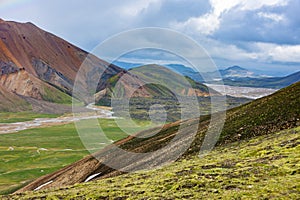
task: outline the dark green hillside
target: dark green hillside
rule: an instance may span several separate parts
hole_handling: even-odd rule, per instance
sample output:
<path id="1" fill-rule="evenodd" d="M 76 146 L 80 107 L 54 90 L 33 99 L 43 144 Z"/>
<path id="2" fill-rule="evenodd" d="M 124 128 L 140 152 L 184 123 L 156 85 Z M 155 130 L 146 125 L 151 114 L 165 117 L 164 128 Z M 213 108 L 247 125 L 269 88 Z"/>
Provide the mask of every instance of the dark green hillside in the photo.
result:
<path id="1" fill-rule="evenodd" d="M 249 138 L 256 136 L 270 134 L 281 130 L 300 126 L 300 81 L 271 95 L 232 109 L 227 111 L 226 116 L 226 120 L 218 143 L 223 144 Z M 158 142 L 156 138 L 170 138 L 163 141 L 165 144 L 173 138 L 168 137 L 178 131 L 179 123 L 169 128 L 164 129 L 158 134 L 151 138 L 147 139 L 135 138 L 123 144 L 126 149 L 134 149 L 143 146 L 143 149 L 155 150 L 161 147 L 160 140 Z M 203 139 L 203 134 L 206 130 L 209 123 L 210 116 L 203 116 L 201 119 L 198 133 L 191 147 L 185 155 L 189 155 L 198 153 Z M 193 120 L 189 120 L 188 124 L 193 124 Z"/>
<path id="2" fill-rule="evenodd" d="M 157 65 L 147 65 L 143 66 L 137 67 L 128 72 L 128 76 L 126 81 L 122 80 L 122 76 L 127 76 L 123 73 L 120 73 L 110 78 L 104 95 L 100 99 L 97 104 L 100 105 L 111 106 L 112 96 L 115 103 L 113 109 L 116 116 L 125 117 L 123 105 L 129 100 L 130 106 L 130 116 L 134 119 L 150 120 L 149 114 L 150 107 L 157 104 L 162 105 L 167 112 L 167 122 L 173 122 L 181 119 L 181 111 L 183 110 L 191 116 L 198 116 L 194 114 L 200 111 L 201 115 L 205 115 L 210 114 L 210 96 L 220 95 L 219 93 L 203 84 L 199 83 L 188 77 L 184 77 L 176 73 L 165 67 Z M 232 108 L 250 101 L 250 99 L 229 97 L 227 98 L 228 108 Z M 195 102 L 192 97 L 196 95 L 197 96 L 200 110 L 195 109 Z M 158 110 L 152 110 L 152 114 L 160 112 L 161 108 L 156 109 Z M 132 96 L 127 95 L 133 91 L 135 91 Z M 187 105 L 180 105 L 180 102 L 183 102 Z M 137 89 L 136 85 L 143 85 Z M 163 119 L 159 119 L 160 121 L 164 121 Z"/>
<path id="3" fill-rule="evenodd" d="M 226 121 L 219 140 L 218 145 L 225 145 L 237 141 L 247 140 L 257 136 L 263 136 L 272 137 L 272 135 L 281 130 L 300 126 L 300 113 L 299 109 L 300 97 L 300 82 L 279 91 L 270 96 L 256 100 L 245 105 L 227 111 L 226 117 Z M 155 135 L 147 138 L 140 138 L 131 136 L 115 143 L 120 147 L 129 151 L 138 152 L 151 152 L 161 148 L 167 144 L 177 133 L 180 122 L 184 128 L 179 132 L 187 136 L 179 140 L 173 141 L 172 145 L 179 146 L 184 144 L 188 141 L 193 140 L 193 142 L 188 150 L 180 160 L 185 159 L 190 159 L 194 156 L 198 155 L 205 133 L 209 124 L 210 115 L 201 117 L 198 132 L 195 138 L 191 137 L 190 133 L 199 122 L 194 119 L 168 124 Z M 103 164 L 106 159 L 118 162 L 128 158 L 121 154 L 114 154 L 110 146 L 93 155 L 102 161 L 99 163 L 93 156 L 89 156 L 52 174 L 42 177 L 20 190 L 19 192 L 28 190 L 32 190 L 38 186 L 48 181 L 53 180 L 53 182 L 44 188 L 69 185 L 81 182 L 87 177 L 96 173 L 102 173 L 97 179 L 106 178 L 120 175 L 121 173 Z M 141 160 L 131 160 L 125 161 L 131 163 L 137 163 L 137 167 L 145 162 L 150 166 L 157 166 L 154 157 L 137 159 Z M 166 157 L 171 156 L 176 152 L 176 148 L 169 148 L 166 153 L 165 151 L 157 153 L 156 157 Z M 157 129 L 152 129 L 138 133 L 141 135 L 150 135 Z M 174 179 L 174 174 L 170 178 Z M 75 171 L 79 172 L 73 175 Z M 298 145 L 297 141 L 294 145 Z M 89 168 L 84 167 L 89 165 Z"/>
<path id="4" fill-rule="evenodd" d="M 244 139 L 248 139 L 257 136 L 269 134 L 282 130 L 300 126 L 300 81 L 271 95 L 254 101 L 227 111 L 226 115 L 226 119 L 218 144 L 224 144 Z M 198 152 L 202 142 L 202 135 L 197 135 L 198 139 L 196 139 L 189 151 L 186 155 Z"/>
<path id="5" fill-rule="evenodd" d="M 136 85 L 143 85 L 139 90 L 145 91 L 138 94 L 134 95 L 134 97 L 148 98 L 158 97 L 162 99 L 165 98 L 174 98 L 175 94 L 183 96 L 192 96 L 187 92 L 193 88 L 197 96 L 219 95 L 219 93 L 212 89 L 210 89 L 206 86 L 202 84 L 195 81 L 188 77 L 184 77 L 176 73 L 165 67 L 152 64 L 154 65 L 148 65 L 137 67 L 124 74 L 124 72 L 117 74 L 108 79 L 105 95 L 100 100 L 97 105 L 109 105 L 111 97 L 118 98 L 128 98 L 127 94 L 131 90 L 137 90 Z M 115 88 L 119 80 L 120 82 L 119 87 Z M 127 76 L 126 81 L 120 78 Z"/>
<path id="6" fill-rule="evenodd" d="M 192 79 L 186 76 L 185 77 L 165 67 L 158 65 L 153 64 L 149 65 L 146 65 L 134 68 L 130 70 L 130 73 L 136 75 L 141 78 L 144 82 L 155 82 L 153 83 L 169 86 L 167 87 L 173 90 L 171 91 L 176 91 L 177 94 L 181 94 L 183 90 L 188 90 L 186 89 L 192 88 L 201 92 L 204 94 L 208 94 L 210 92 L 214 95 L 219 94 L 219 93 L 211 89 L 209 91 L 208 87 L 200 83 L 196 82 Z"/>

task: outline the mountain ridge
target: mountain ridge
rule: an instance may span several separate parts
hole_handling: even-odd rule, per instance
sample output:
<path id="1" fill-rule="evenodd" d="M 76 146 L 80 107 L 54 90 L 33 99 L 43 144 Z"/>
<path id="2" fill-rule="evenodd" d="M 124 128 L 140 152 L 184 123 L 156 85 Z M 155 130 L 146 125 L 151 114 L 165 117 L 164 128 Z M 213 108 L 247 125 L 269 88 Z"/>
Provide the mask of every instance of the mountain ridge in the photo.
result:
<path id="1" fill-rule="evenodd" d="M 237 65 L 230 66 L 225 69 L 220 69 L 219 71 L 207 72 L 203 72 L 201 73 L 197 72 L 193 69 L 182 64 L 167 64 L 163 65 L 170 69 L 180 74 L 190 77 L 197 82 L 215 84 L 223 84 L 231 86 L 252 87 L 259 87 L 266 88 L 279 89 L 285 87 L 294 83 L 300 80 L 299 72 L 295 72 L 291 74 L 281 77 L 277 77 L 266 75 L 262 72 L 258 71 L 252 71 Z M 121 67 L 125 66 L 130 66 L 130 68 L 135 68 L 139 66 L 136 62 L 135 64 L 123 62 L 119 62 Z M 222 77 L 223 81 L 220 80 L 220 76 Z M 204 80 L 204 75 L 207 80 Z"/>
<path id="2" fill-rule="evenodd" d="M 223 80 L 224 84 L 234 86 L 253 87 L 261 87 L 268 88 L 279 89 L 290 85 L 296 82 L 300 81 L 300 71 L 296 72 L 287 76 L 281 77 L 276 77 L 256 78 L 236 78 L 234 79 L 226 78 Z"/>

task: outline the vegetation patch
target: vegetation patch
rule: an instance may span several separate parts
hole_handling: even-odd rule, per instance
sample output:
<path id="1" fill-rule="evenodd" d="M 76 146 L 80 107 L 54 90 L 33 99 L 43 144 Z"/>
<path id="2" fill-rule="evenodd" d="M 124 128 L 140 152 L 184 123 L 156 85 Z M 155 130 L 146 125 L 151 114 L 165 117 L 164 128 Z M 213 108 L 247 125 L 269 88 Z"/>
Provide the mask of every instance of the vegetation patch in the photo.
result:
<path id="1" fill-rule="evenodd" d="M 69 94 L 63 92 L 58 89 L 50 87 L 44 87 L 44 94 L 42 96 L 43 100 L 55 103 L 64 104 L 71 104 L 72 102 L 72 97 L 68 95 Z"/>

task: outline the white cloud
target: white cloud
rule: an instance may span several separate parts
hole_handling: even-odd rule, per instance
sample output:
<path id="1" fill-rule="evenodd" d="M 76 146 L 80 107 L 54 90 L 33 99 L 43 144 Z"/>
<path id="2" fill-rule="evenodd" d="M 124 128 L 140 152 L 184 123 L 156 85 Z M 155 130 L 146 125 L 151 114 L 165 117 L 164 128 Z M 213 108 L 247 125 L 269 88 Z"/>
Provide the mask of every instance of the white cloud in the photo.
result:
<path id="1" fill-rule="evenodd" d="M 285 16 L 284 15 L 274 14 L 276 13 L 271 13 L 259 12 L 258 15 L 259 17 L 268 19 L 272 20 L 276 22 L 278 22 L 286 20 Z"/>
<path id="2" fill-rule="evenodd" d="M 248 60 L 256 60 L 259 56 L 256 52 L 248 51 L 245 50 L 233 44 L 228 44 L 212 39 L 210 39 L 203 37 L 200 43 L 207 51 L 210 55 L 211 57 L 215 58 L 219 58 L 229 60 L 241 61 Z"/>
<path id="3" fill-rule="evenodd" d="M 138 1 L 133 1 L 129 3 L 123 5 L 119 8 L 120 12 L 121 15 L 126 16 L 135 17 L 139 14 L 144 10 L 145 10 L 150 6 L 154 6 L 152 5 L 157 4 L 161 2 L 158 0 L 140 0 Z"/>
<path id="4" fill-rule="evenodd" d="M 211 14 L 206 14 L 202 16 L 197 18 L 198 17 L 193 17 L 182 23 L 173 23 L 172 22 L 171 27 L 181 31 L 192 32 L 196 31 L 205 35 L 209 35 L 213 33 L 214 31 L 218 29 L 220 21 L 219 22 L 218 16 Z"/>
<path id="5" fill-rule="evenodd" d="M 199 33 L 199 32 L 205 35 L 210 35 L 214 33 L 219 28 L 222 21 L 222 15 L 227 12 L 233 9 L 238 10 L 256 10 L 261 8 L 265 6 L 282 6 L 287 5 L 288 1 L 286 0 L 262 0 L 258 1 L 248 0 L 210 0 L 210 2 L 212 9 L 207 13 L 198 17 L 193 17 L 183 22 L 173 22 L 171 25 L 178 30 L 192 32 L 193 30 Z M 260 17 L 270 18 L 276 21 L 283 20 L 283 16 L 267 13 L 262 13 Z"/>
<path id="6" fill-rule="evenodd" d="M 260 59 L 273 61 L 284 62 L 300 62 L 300 45 L 278 45 L 270 43 L 257 43 L 254 45 L 258 48 L 259 52 L 259 55 Z"/>
<path id="7" fill-rule="evenodd" d="M 241 0 L 225 0 L 227 1 L 221 0 L 210 0 L 211 5 L 213 9 L 212 14 L 216 15 L 218 17 L 223 13 L 231 9 L 236 6 L 240 3 L 241 3 Z"/>
<path id="8" fill-rule="evenodd" d="M 300 57 L 299 50 L 299 17 L 298 12 L 299 0 L 208 0 L 121 0 L 109 1 L 101 0 L 84 2 L 79 0 L 46 0 L 42 1 L 34 0 L 29 1 L 17 0 L 0 0 L 1 19 L 20 21 L 30 21 L 43 28 L 87 50 L 91 50 L 97 44 L 115 34 L 133 28 L 140 28 L 146 26 L 165 27 L 177 30 L 190 36 L 206 48 L 209 54 L 213 57 L 232 64 L 237 64 L 250 61 L 255 66 L 265 62 L 271 65 L 272 61 L 291 62 L 299 62 Z M 133 38 L 134 43 L 139 43 L 138 38 Z M 285 7 L 277 9 L 280 5 Z M 161 35 L 156 37 L 165 38 Z M 146 55 L 144 59 L 150 58 Z M 117 44 L 117 48 L 122 44 Z M 195 53 L 191 49 L 191 54 Z"/>
<path id="9" fill-rule="evenodd" d="M 210 1 L 212 8 L 212 10 L 208 13 L 205 14 L 198 17 L 194 17 L 190 18 L 186 21 L 182 22 L 176 22 L 172 24 L 173 27 L 179 30 L 187 31 L 189 32 L 193 30 L 194 30 L 201 33 L 205 35 L 209 35 L 211 34 L 219 28 L 220 22 L 220 17 L 223 12 L 225 12 L 230 9 L 234 6 L 240 1 L 238 0 L 230 0 L 226 1 L 218 0 L 212 0 Z"/>
<path id="10" fill-rule="evenodd" d="M 262 0 L 258 1 L 248 0 L 240 0 L 240 3 L 239 8 L 242 10 L 256 10 L 261 8 L 265 6 L 284 6 L 288 4 L 289 0 Z"/>

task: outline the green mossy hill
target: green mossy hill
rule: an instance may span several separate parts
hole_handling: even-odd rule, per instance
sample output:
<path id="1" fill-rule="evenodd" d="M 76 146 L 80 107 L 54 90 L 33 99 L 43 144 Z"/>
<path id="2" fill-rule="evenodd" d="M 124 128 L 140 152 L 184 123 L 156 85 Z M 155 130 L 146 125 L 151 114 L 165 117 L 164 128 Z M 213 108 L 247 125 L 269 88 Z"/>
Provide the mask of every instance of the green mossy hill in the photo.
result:
<path id="1" fill-rule="evenodd" d="M 277 132 L 286 129 L 300 126 L 300 81 L 271 95 L 251 102 L 241 106 L 231 109 L 226 112 L 226 118 L 225 123 L 218 141 L 218 145 L 224 144 L 254 137 L 255 136 L 265 135 Z M 146 149 L 149 151 L 153 151 L 161 148 L 162 143 L 166 144 L 174 137 L 169 137 L 175 134 L 179 127 L 179 123 L 176 124 L 164 129 L 154 136 L 149 138 L 133 138 L 124 143 L 122 147 L 129 150 L 138 148 L 141 149 Z M 201 116 L 198 132 L 191 146 L 185 154 L 185 156 L 194 155 L 198 153 L 201 146 L 206 131 L 210 121 L 210 116 Z M 188 126 L 195 123 L 198 123 L 198 120 L 189 120 L 184 124 Z M 167 138 L 163 140 L 160 138 Z"/>
<path id="2" fill-rule="evenodd" d="M 228 145 L 233 142 L 249 140 L 254 137 L 266 135 L 270 137 L 280 130 L 294 128 L 300 126 L 300 114 L 299 110 L 300 96 L 300 82 L 279 91 L 270 96 L 256 100 L 245 105 L 227 111 L 226 117 L 226 121 L 223 128 L 217 146 Z M 187 136 L 172 143 L 174 146 L 180 145 L 192 139 L 192 143 L 184 154 L 179 160 L 190 159 L 199 154 L 203 139 L 210 121 L 210 115 L 206 116 L 201 116 L 200 123 L 199 120 L 192 119 L 181 122 L 177 122 L 165 125 L 156 135 L 152 134 L 158 129 L 149 129 L 138 134 L 143 135 L 153 135 L 148 137 L 129 137 L 115 143 L 122 149 L 137 153 L 152 152 L 162 148 L 172 140 L 178 131 Z M 86 177 L 95 173 L 101 173 L 100 178 L 106 178 L 120 175 L 120 172 L 106 166 L 104 164 L 91 171 L 83 167 L 83 163 L 89 166 L 93 166 L 95 158 L 91 157 L 87 157 L 60 170 L 65 173 L 55 172 L 33 182 L 18 191 L 34 190 L 33 189 L 55 176 L 57 181 L 52 183 L 52 187 L 57 186 L 68 185 L 69 182 L 74 183 L 78 183 Z M 117 160 L 127 159 L 126 155 L 115 155 L 111 152 L 109 147 L 108 147 L 94 154 L 100 159 L 109 159 L 114 158 Z M 172 156 L 176 149 L 171 147 L 167 150 L 163 151 L 165 157 Z M 156 163 L 153 158 L 152 160 L 141 158 L 141 160 L 134 160 L 134 163 L 143 164 L 143 162 Z M 199 124 L 198 131 L 194 139 L 190 134 Z M 74 169 L 81 172 L 75 177 L 70 175 Z M 179 131 L 179 124 L 184 128 Z M 60 180 L 66 180 L 61 183 Z"/>
<path id="3" fill-rule="evenodd" d="M 195 199 L 298 199 L 300 195 L 300 173 L 299 169 L 300 157 L 300 127 L 283 131 L 269 135 L 260 136 L 247 140 L 233 143 L 220 147 L 218 147 L 203 158 L 195 156 L 189 159 L 181 160 L 168 166 L 159 169 L 128 174 L 106 179 L 55 189 L 33 192 L 28 192 L 20 194 L 7 196 L 3 196 L 2 199 L 188 199 L 186 198 Z"/>
<path id="4" fill-rule="evenodd" d="M 186 76 L 185 77 L 165 67 L 153 64 L 138 67 L 131 69 L 128 74 L 133 78 L 131 83 L 129 79 L 124 85 L 119 85 L 117 90 L 114 88 L 120 79 L 124 74 L 124 72 L 115 75 L 108 79 L 105 95 L 97 102 L 98 105 L 102 105 L 109 106 L 112 96 L 117 97 L 126 97 L 126 88 L 128 89 L 130 85 L 134 85 L 138 83 L 142 83 L 143 87 L 149 96 L 141 96 L 139 97 L 149 99 L 154 97 L 162 99 L 171 98 L 175 99 L 175 95 L 184 96 L 192 96 L 189 93 L 192 87 L 198 96 L 220 95 L 219 93 L 203 84 L 196 82 L 192 79 Z"/>
<path id="5" fill-rule="evenodd" d="M 65 104 L 71 104 L 72 102 L 72 97 L 66 93 L 50 85 L 48 85 L 44 87 L 44 91 L 42 92 L 42 96 L 43 100 L 54 103 Z"/>
<path id="6" fill-rule="evenodd" d="M 176 91 L 177 94 L 181 94 L 182 90 L 186 90 L 190 88 L 196 89 L 204 93 L 209 93 L 209 91 L 208 87 L 203 84 L 197 82 L 190 78 L 186 76 L 183 76 L 165 67 L 158 65 L 153 64 L 149 64 L 131 69 L 129 72 L 137 76 L 141 79 L 146 82 L 153 83 L 155 83 L 159 85 L 164 85 L 169 87 L 172 91 Z M 209 90 L 214 94 L 219 94 L 219 93 L 212 89 Z"/>

